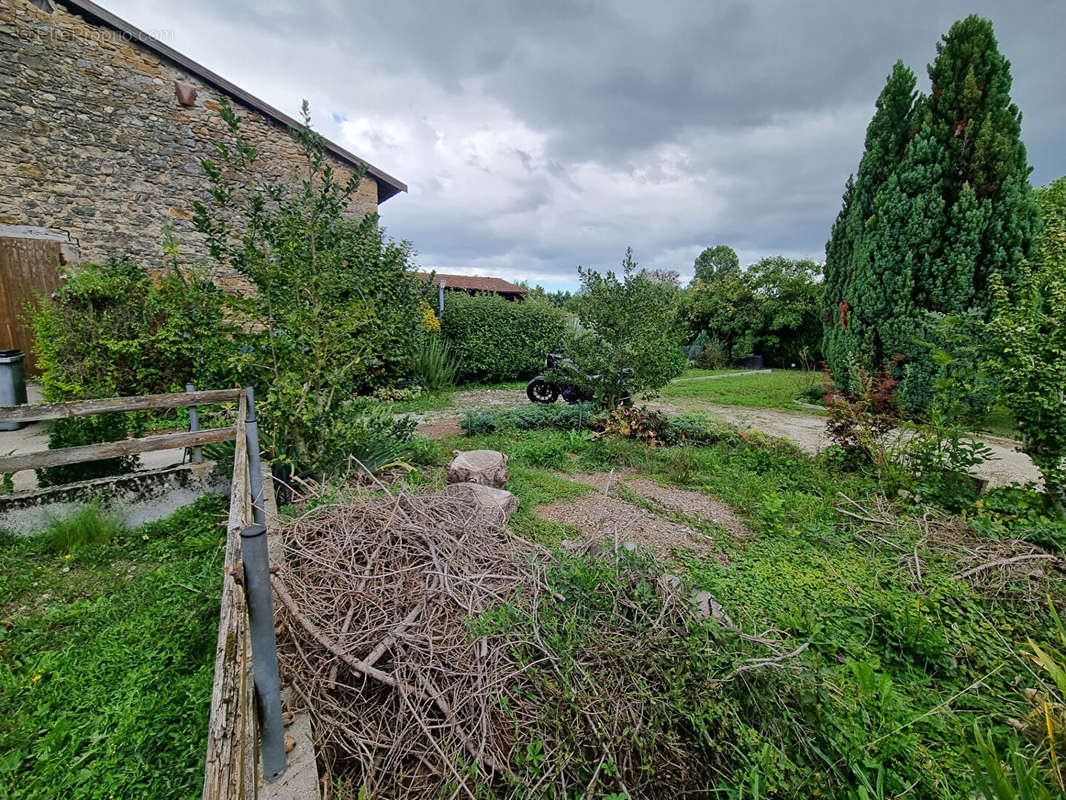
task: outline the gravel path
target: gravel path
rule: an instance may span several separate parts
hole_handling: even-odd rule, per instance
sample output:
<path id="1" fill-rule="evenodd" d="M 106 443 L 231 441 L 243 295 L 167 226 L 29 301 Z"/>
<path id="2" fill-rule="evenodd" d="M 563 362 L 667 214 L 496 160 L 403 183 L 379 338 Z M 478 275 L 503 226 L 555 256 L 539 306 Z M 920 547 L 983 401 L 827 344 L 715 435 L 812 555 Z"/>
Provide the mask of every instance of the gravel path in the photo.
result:
<path id="1" fill-rule="evenodd" d="M 703 413 L 744 428 L 757 430 L 772 436 L 788 439 L 807 452 L 816 453 L 830 442 L 824 432 L 825 419 L 822 415 L 711 404 L 692 399 L 679 403 L 656 401 L 649 403 L 650 407 L 668 413 Z M 467 409 L 494 410 L 517 407 L 529 403 L 523 390 L 496 389 L 458 392 L 453 396 L 453 407 L 415 415 L 420 422 L 419 433 L 433 437 L 458 432 L 457 420 Z M 1015 482 L 1041 483 L 1040 475 L 1027 455 L 1017 450 L 1018 443 L 1009 439 L 987 435 L 981 439 L 993 452 L 993 457 L 975 470 L 975 474 L 988 481 L 991 486 Z"/>

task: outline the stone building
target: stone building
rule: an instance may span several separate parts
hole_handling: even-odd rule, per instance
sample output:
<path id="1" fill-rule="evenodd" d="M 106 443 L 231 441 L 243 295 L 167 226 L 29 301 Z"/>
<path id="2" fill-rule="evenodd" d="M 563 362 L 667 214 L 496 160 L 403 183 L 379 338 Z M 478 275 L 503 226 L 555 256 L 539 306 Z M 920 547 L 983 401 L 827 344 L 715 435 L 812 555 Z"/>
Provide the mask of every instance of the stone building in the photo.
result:
<path id="1" fill-rule="evenodd" d="M 287 131 L 296 121 L 88 0 L 2 0 L 0 14 L 0 224 L 57 230 L 77 241 L 81 260 L 96 261 L 121 252 L 148 259 L 159 257 L 162 226 L 170 222 L 185 242 L 195 241 L 190 217 L 194 200 L 203 199 L 205 182 L 200 159 L 214 155 L 214 141 L 226 133 L 218 112 L 220 99 L 225 96 L 243 118 L 242 133 L 259 151 L 257 179 L 274 180 L 296 174 L 302 157 Z M 330 141 L 327 155 L 339 178 L 348 178 L 354 166 L 365 165 L 367 173 L 350 210 L 355 214 L 376 210 L 379 204 L 407 188 L 403 183 Z"/>
<path id="2" fill-rule="evenodd" d="M 172 225 L 186 254 L 204 256 L 191 220 L 194 201 L 205 198 L 205 179 L 200 159 L 215 156 L 215 143 L 228 134 L 218 112 L 225 97 L 243 119 L 242 134 L 259 152 L 252 178 L 263 183 L 297 176 L 302 164 L 302 153 L 287 131 L 296 121 L 169 47 L 166 43 L 134 27 L 88 0 L 1 0 L 0 17 L 0 349 L 15 347 L 28 351 L 28 333 L 18 320 L 27 299 L 56 285 L 63 265 L 72 261 L 101 262 L 111 255 L 130 254 L 150 266 L 160 260 L 163 226 Z M 403 183 L 332 142 L 327 142 L 327 157 L 340 181 L 346 180 L 358 166 L 367 172 L 348 210 L 353 216 L 376 210 L 379 204 L 407 188 Z M 235 275 L 219 271 L 214 276 L 220 284 L 240 288 Z"/>

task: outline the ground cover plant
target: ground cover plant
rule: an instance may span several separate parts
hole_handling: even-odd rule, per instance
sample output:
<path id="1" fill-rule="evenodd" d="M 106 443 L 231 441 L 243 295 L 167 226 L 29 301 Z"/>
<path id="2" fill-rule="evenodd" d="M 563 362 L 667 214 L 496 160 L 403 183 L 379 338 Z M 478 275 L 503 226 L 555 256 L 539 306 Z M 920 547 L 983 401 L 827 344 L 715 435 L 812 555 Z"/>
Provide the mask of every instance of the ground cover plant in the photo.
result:
<path id="1" fill-rule="evenodd" d="M 757 534 L 751 538 L 730 537 L 714 524 L 674 514 L 713 537 L 719 556 L 707 558 L 682 548 L 671 554 L 672 567 L 696 588 L 712 593 L 744 635 L 772 638 L 785 654 L 807 645 L 797 656 L 720 685 L 699 670 L 730 674 L 702 649 L 729 633 L 681 632 L 688 655 L 674 663 L 705 691 L 684 690 L 650 701 L 648 713 L 663 731 L 678 731 L 678 725 L 711 725 L 713 749 L 701 754 L 712 773 L 693 777 L 695 784 L 729 797 L 890 797 L 904 795 L 955 798 L 977 791 L 991 763 L 1006 764 L 1016 757 L 1042 786 L 1054 786 L 1047 735 L 1035 724 L 1034 693 L 1050 702 L 1055 737 L 1061 693 L 1048 673 L 1031 667 L 1029 640 L 1044 648 L 1058 641 L 1047 602 L 1061 603 L 1061 539 L 1030 540 L 1032 528 L 1016 510 L 1030 504 L 1042 527 L 1062 533 L 1052 506 L 1030 489 L 1008 499 L 998 490 L 957 515 L 931 504 L 920 506 L 885 496 L 872 474 L 841 470 L 831 457 L 812 457 L 749 433 L 715 436 L 707 445 L 651 448 L 634 439 L 581 437 L 572 430 L 512 429 L 460 439 L 456 446 L 496 448 L 510 455 L 513 478 L 509 486 L 522 501 L 511 527 L 525 537 L 552 546 L 576 536 L 572 526 L 539 518 L 536 506 L 595 491 L 565 479 L 567 474 L 633 469 L 661 483 L 711 495 L 730 504 Z M 544 611 L 540 624 L 550 630 L 558 618 L 569 671 L 559 684 L 585 685 L 594 647 L 591 631 L 607 623 L 580 606 L 597 607 L 594 598 L 574 589 L 586 574 L 602 587 L 613 570 L 610 559 L 601 573 L 595 561 L 571 564 L 562 578 L 569 602 Z M 561 725 L 536 753 L 557 752 L 572 742 Z M 607 736 L 609 755 L 573 748 L 589 760 L 589 777 L 601 757 L 609 764 L 620 743 Z M 644 595 L 635 605 L 654 615 L 656 601 Z M 609 774 L 603 792 L 621 791 Z"/>
<path id="2" fill-rule="evenodd" d="M 115 529 L 96 512 L 88 512 L 60 537 L 57 522 L 46 536 L 3 537 L 0 549 L 0 797 L 22 800 L 64 798 L 186 798 L 200 795 L 216 641 L 224 538 L 224 499 L 209 495 L 162 521 L 131 530 Z"/>

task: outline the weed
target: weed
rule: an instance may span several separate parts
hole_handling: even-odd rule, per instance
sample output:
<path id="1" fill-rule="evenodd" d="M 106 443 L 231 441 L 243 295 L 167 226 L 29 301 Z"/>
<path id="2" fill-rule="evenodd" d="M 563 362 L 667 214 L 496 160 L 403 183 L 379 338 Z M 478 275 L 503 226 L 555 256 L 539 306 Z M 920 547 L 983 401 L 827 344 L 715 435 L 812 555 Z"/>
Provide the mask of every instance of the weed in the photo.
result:
<path id="1" fill-rule="evenodd" d="M 76 554 L 82 552 L 87 546 L 105 544 L 125 530 L 121 518 L 116 513 L 102 508 L 98 503 L 89 504 L 67 516 L 50 518 L 40 539 L 43 548 L 46 552 L 62 554 Z"/>

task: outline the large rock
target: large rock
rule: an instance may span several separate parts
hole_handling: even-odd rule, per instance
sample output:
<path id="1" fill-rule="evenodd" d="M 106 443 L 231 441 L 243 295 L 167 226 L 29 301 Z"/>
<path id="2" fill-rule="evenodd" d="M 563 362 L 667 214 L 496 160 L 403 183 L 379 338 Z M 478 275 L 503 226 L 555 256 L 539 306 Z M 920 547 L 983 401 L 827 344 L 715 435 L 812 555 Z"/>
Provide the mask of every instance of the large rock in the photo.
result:
<path id="1" fill-rule="evenodd" d="M 471 451 L 453 451 L 453 458 L 446 468 L 447 484 L 472 483 L 502 489 L 508 480 L 507 464 L 508 460 L 505 454 L 491 450 L 475 450 Z"/>
<path id="2" fill-rule="evenodd" d="M 448 485 L 445 491 L 447 496 L 459 499 L 475 508 L 476 512 L 484 515 L 494 523 L 503 524 L 514 514 L 518 507 L 519 501 L 517 497 L 509 491 L 471 482 L 462 482 Z"/>

